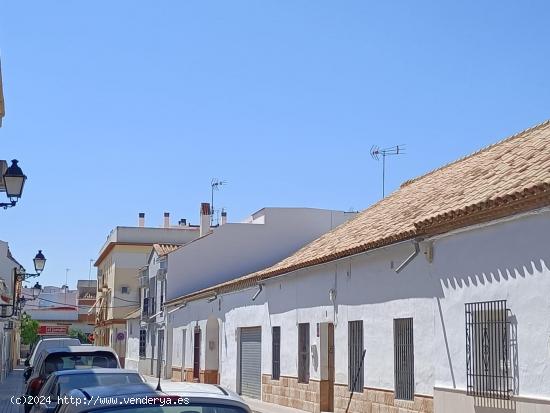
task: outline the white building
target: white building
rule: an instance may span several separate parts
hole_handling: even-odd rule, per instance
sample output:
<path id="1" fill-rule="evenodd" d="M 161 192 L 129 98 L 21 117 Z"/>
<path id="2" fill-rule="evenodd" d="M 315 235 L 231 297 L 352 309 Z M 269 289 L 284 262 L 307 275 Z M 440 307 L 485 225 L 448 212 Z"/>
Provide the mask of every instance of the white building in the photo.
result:
<path id="1" fill-rule="evenodd" d="M 172 369 L 217 370 L 220 383 L 246 396 L 314 412 L 325 411 L 343 412 L 351 399 L 349 412 L 387 411 L 464 413 L 495 412 L 550 412 L 550 241 L 550 122 L 546 122 L 403 184 L 401 188 L 349 221 L 269 268 L 169 300 L 166 304 L 173 345 L 171 360 Z"/>
<path id="2" fill-rule="evenodd" d="M 184 372 L 172 363 L 172 330 L 163 328 L 165 314 L 162 310 L 164 299 L 170 300 L 216 283 L 228 281 L 238 276 L 267 267 L 288 256 L 312 240 L 354 217 L 357 213 L 307 208 L 263 208 L 240 223 L 227 223 L 226 216 L 222 215 L 221 225 L 212 233 L 203 232 L 202 237 L 179 248 L 168 245 L 156 245 L 152 252 L 143 279 L 144 297 L 147 302 L 141 307 L 147 310 L 141 316 L 141 327 L 138 319 L 139 313 L 131 314 L 128 328 L 129 334 L 127 358 L 136 363 L 141 358 L 140 371 L 150 374 L 156 374 L 158 352 L 155 348 L 168 346 L 162 369 L 164 377 L 170 377 L 173 373 L 180 377 Z M 194 373 L 204 382 L 218 382 L 218 369 L 204 368 Z M 200 221 L 208 225 L 210 217 L 203 214 Z M 194 371 L 190 368 L 187 372 L 188 377 L 192 377 Z M 154 323 L 148 325 L 144 323 L 148 319 Z M 164 370 L 166 364 L 173 368 Z M 141 352 L 139 347 L 141 333 Z"/>
<path id="3" fill-rule="evenodd" d="M 20 337 L 18 330 L 19 325 L 17 316 L 14 312 L 13 305 L 13 297 L 15 274 L 23 268 L 14 258 L 11 253 L 7 242 L 0 241 L 0 314 L 2 317 L 0 319 L 0 383 L 4 379 L 7 373 L 14 367 L 17 362 Z"/>
<path id="4" fill-rule="evenodd" d="M 140 268 L 146 265 L 153 243 L 171 243 L 182 244 L 192 241 L 200 236 L 200 230 L 198 225 L 190 225 L 184 220 L 179 220 L 178 225 L 171 225 L 169 213 L 165 211 L 161 227 L 145 226 L 145 213 L 139 213 L 137 227 L 118 226 L 111 231 L 101 249 L 94 265 L 97 267 L 97 297 L 96 302 L 90 312 L 95 312 L 95 319 L 94 344 L 110 346 L 117 352 L 123 366 L 125 362 L 127 342 L 126 321 L 124 317 L 131 311 L 139 308 L 140 302 L 138 272 Z"/>
<path id="5" fill-rule="evenodd" d="M 32 288 L 23 288 L 23 296 L 27 300 L 23 309 L 31 318 L 39 322 L 39 335 L 47 335 L 46 331 L 48 327 L 56 327 L 58 334 L 62 331 L 67 334 L 72 330 L 78 330 L 86 334 L 93 333 L 94 326 L 80 316 L 80 312 L 87 312 L 89 306 L 80 310 L 79 289 L 72 290 L 65 286 L 60 287 L 54 286 L 44 286 L 37 299 L 33 299 Z"/>

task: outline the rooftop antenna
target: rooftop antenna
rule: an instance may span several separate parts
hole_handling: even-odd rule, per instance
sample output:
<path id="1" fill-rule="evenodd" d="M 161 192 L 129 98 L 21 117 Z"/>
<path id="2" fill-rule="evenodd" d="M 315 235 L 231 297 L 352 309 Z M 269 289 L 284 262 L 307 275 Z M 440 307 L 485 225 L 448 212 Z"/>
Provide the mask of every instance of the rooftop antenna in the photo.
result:
<path id="1" fill-rule="evenodd" d="M 94 260 L 92 259 L 90 259 L 89 262 L 90 266 L 89 264 L 89 282 L 88 286 L 90 286 L 91 280 L 92 265 Z"/>
<path id="2" fill-rule="evenodd" d="M 227 181 L 216 179 L 218 178 L 213 178 L 211 181 L 211 207 L 212 211 L 211 220 L 211 226 L 212 224 L 213 226 L 215 213 L 217 212 L 214 208 L 214 191 L 218 191 L 222 185 L 227 185 Z"/>
<path id="3" fill-rule="evenodd" d="M 66 279 L 64 291 L 65 303 L 66 305 L 67 299 L 68 281 L 68 274 L 70 270 L 70 268 L 66 268 Z"/>
<path id="4" fill-rule="evenodd" d="M 383 199 L 385 196 L 385 160 L 386 156 L 400 155 L 404 153 L 405 145 L 399 145 L 387 148 L 381 149 L 376 145 L 372 145 L 370 152 L 371 156 L 374 160 L 378 161 L 380 156 L 382 156 L 382 191 Z"/>

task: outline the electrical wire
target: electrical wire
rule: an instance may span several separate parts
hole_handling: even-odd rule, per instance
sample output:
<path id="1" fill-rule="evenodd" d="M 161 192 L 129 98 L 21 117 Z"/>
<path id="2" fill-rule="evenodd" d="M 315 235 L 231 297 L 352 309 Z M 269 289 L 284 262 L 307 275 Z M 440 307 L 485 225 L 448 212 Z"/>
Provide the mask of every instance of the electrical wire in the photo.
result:
<path id="1" fill-rule="evenodd" d="M 94 306 L 90 305 L 76 305 L 68 304 L 61 302 L 54 301 L 43 298 L 38 297 L 37 299 L 47 302 L 55 304 L 59 304 L 64 306 L 76 308 L 77 309 L 82 307 L 83 308 L 91 308 Z M 135 307 L 135 305 L 126 305 L 122 306 L 114 306 L 100 307 L 102 308 L 106 308 L 110 309 L 115 308 L 120 308 Z M 34 307 L 39 307 L 39 305 L 30 305 L 26 302 L 25 306 Z M 139 302 L 135 302 L 135 304 L 139 304 Z M 29 295 L 27 296 L 31 297 L 33 296 Z"/>

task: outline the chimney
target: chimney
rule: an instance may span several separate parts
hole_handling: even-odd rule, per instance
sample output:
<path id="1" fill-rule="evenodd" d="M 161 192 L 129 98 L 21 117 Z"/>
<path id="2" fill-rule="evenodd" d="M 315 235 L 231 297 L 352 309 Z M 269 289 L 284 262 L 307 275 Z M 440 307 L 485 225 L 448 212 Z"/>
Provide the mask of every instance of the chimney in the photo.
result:
<path id="1" fill-rule="evenodd" d="M 208 203 L 201 203 L 200 218 L 200 236 L 206 235 L 210 230 L 211 214 L 210 204 Z"/>
<path id="2" fill-rule="evenodd" d="M 164 212 L 164 228 L 169 228 L 170 226 L 170 216 L 169 212 Z"/>
<path id="3" fill-rule="evenodd" d="M 180 219 L 179 224 L 181 226 L 186 226 L 187 224 L 186 219 Z"/>
<path id="4" fill-rule="evenodd" d="M 221 214 L 221 218 L 220 225 L 223 225 L 227 223 L 227 212 L 224 210 L 222 210 Z"/>
<path id="5" fill-rule="evenodd" d="M 139 213 L 138 224 L 139 227 L 144 227 L 145 225 L 145 213 Z"/>

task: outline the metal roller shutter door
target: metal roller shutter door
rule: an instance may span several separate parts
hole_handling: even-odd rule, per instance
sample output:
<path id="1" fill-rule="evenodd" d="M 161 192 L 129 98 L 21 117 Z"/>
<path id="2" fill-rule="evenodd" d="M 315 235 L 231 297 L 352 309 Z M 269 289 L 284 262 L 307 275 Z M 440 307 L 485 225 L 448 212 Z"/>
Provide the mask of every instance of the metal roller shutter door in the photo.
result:
<path id="1" fill-rule="evenodd" d="M 251 328 L 242 328 L 240 336 L 240 357 L 241 395 L 247 396 L 252 398 L 261 399 L 261 327 L 253 327 Z"/>

